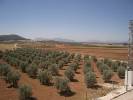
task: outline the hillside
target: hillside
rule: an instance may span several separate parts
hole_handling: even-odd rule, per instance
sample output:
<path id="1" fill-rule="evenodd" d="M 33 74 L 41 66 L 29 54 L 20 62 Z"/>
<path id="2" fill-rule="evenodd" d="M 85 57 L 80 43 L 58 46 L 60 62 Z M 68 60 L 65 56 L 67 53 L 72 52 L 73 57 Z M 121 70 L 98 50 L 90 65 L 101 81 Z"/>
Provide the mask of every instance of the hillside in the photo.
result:
<path id="1" fill-rule="evenodd" d="M 0 35 L 0 41 L 4 41 L 17 40 L 27 40 L 27 39 L 18 35 L 12 34 L 8 35 Z"/>

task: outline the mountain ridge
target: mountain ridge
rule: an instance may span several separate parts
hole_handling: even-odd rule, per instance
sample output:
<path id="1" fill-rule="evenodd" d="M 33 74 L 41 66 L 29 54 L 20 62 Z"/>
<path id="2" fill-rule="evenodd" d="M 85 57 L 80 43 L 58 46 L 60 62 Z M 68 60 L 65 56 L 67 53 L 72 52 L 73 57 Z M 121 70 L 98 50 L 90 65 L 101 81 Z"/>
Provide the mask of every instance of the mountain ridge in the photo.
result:
<path id="1" fill-rule="evenodd" d="M 9 34 L 7 35 L 0 35 L 0 41 L 5 41 L 18 40 L 27 40 L 27 39 L 19 35 L 13 34 Z"/>

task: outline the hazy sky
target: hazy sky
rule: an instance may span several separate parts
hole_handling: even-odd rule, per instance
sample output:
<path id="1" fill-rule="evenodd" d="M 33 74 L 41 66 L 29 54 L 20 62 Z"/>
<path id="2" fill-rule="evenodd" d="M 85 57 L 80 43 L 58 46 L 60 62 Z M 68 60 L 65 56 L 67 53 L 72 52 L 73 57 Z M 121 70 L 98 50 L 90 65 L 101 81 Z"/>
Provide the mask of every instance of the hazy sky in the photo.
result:
<path id="1" fill-rule="evenodd" d="M 19 34 L 26 37 L 31 38 L 39 38 L 37 37 L 46 38 L 53 38 L 57 37 L 76 40 L 79 41 L 99 40 L 102 41 L 127 41 L 128 39 L 128 20 L 129 20 L 133 19 L 133 0 L 0 0 L 0 34 Z"/>

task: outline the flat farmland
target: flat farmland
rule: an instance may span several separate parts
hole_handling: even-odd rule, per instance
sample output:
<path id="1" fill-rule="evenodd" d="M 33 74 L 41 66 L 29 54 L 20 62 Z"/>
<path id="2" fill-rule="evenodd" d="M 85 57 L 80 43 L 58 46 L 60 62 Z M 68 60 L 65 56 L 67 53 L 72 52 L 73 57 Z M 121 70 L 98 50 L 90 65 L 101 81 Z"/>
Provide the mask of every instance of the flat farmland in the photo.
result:
<path id="1" fill-rule="evenodd" d="M 15 46 L 15 44 L 13 43 L 0 43 L 0 50 L 4 51 L 5 50 L 12 50 Z"/>
<path id="2" fill-rule="evenodd" d="M 127 60 L 128 58 L 128 48 L 124 47 L 105 47 L 101 45 L 101 48 L 100 46 L 98 47 L 93 47 L 89 46 L 91 47 L 87 46 L 89 47 L 77 46 L 63 45 L 56 45 L 54 49 L 53 47 L 53 49 L 66 51 L 74 53 L 79 53 L 83 55 L 87 55 L 86 54 L 88 55 L 95 56 L 99 58 L 101 57 L 104 58 L 109 58 L 119 60 Z"/>
<path id="3" fill-rule="evenodd" d="M 78 54 L 81 54 L 81 57 L 79 61 L 78 60 L 79 67 L 75 73 L 74 80 L 69 82 L 69 85 L 73 93 L 71 96 L 68 96 L 60 95 L 58 91 L 55 87 L 54 85 L 50 86 L 42 85 L 37 78 L 30 78 L 27 73 L 23 73 L 21 70 L 19 65 L 15 66 L 17 67 L 12 66 L 14 70 L 16 70 L 20 73 L 21 77 L 18 83 L 19 85 L 24 84 L 30 85 L 32 88 L 33 95 L 32 96 L 36 98 L 38 100 L 91 100 L 98 97 L 106 95 L 106 94 L 112 90 L 113 84 L 111 83 L 106 83 L 103 79 L 103 75 L 98 67 L 96 62 L 92 60 L 91 61 L 91 68 L 93 73 L 95 73 L 97 83 L 95 87 L 96 88 L 87 88 L 85 82 L 85 73 L 83 72 L 85 64 L 85 60 L 84 57 L 85 55 L 96 56 L 96 58 L 101 58 L 99 57 L 105 58 L 109 58 L 119 60 L 127 60 L 127 56 L 128 52 L 127 48 L 120 48 L 116 47 L 112 48 L 106 47 L 85 47 L 81 46 L 61 45 L 55 45 L 54 47 L 50 46 L 52 47 L 47 46 L 47 47 L 39 45 L 39 47 L 34 46 L 33 52 L 37 52 L 39 53 L 35 53 L 36 57 L 31 62 L 35 63 L 36 64 L 38 69 L 40 70 L 40 64 L 42 63 L 35 62 L 37 56 L 38 60 L 39 59 L 46 56 L 43 56 L 39 54 L 42 52 L 53 52 L 49 54 L 51 55 L 56 52 L 58 52 L 60 55 L 60 51 L 63 51 L 64 53 L 69 52 L 69 56 L 68 57 L 73 53 L 75 54 L 75 57 L 71 59 L 65 64 L 63 65 L 62 69 L 59 69 L 59 75 L 57 75 L 57 77 L 64 78 L 65 76 L 65 74 L 64 74 L 68 67 L 70 67 L 70 64 L 73 63 L 76 58 L 77 53 Z M 3 100 L 9 100 L 8 98 L 9 97 L 5 96 L 8 92 L 9 96 L 13 97 L 13 99 L 11 98 L 10 100 L 16 100 L 19 98 L 18 91 L 18 89 L 11 88 L 7 88 L 7 84 L 2 80 L 0 78 L 0 93 L 3 93 L 3 96 L 0 96 Z M 13 60 L 18 59 L 15 61 L 25 62 L 27 58 L 26 59 L 25 57 L 30 57 L 31 55 L 34 55 L 34 53 L 32 54 L 32 46 L 30 44 L 30 51 L 31 49 L 30 55 L 25 50 L 25 48 L 20 48 L 25 51 L 24 56 L 23 53 L 22 52 L 16 51 L 14 52 L 18 52 L 16 57 L 12 57 L 15 59 Z M 117 72 L 113 72 L 113 74 L 111 80 L 112 81 L 113 81 L 119 86 L 123 85 L 124 79 L 122 79 L 118 76 Z M 29 66 L 33 63 L 28 63 L 30 64 L 26 67 L 31 67 Z M 19 64 L 14 61 L 13 64 Z M 2 60 L 2 62 L 8 63 L 7 62 Z M 109 71 L 110 70 L 112 70 L 110 65 Z M 60 61 L 57 61 L 57 65 L 59 62 Z M 9 51 L 12 53 L 15 53 L 11 51 Z M 21 54 L 21 59 L 19 58 Z M 54 64 L 54 61 L 52 61 L 53 63 L 51 64 Z M 9 56 L 11 55 L 7 55 L 5 56 Z M 20 44 L 19 47 L 21 47 Z M 9 62 L 8 62 L 9 64 L 11 63 Z M 14 45 L 11 47 L 12 48 Z M 29 52 L 29 47 L 28 50 Z M 46 62 L 47 64 L 47 59 Z M 44 63 L 45 65 L 45 60 Z M 50 60 L 49 63 L 51 62 Z M 108 84 L 107 86 L 105 85 Z M 4 91 L 6 92 L 1 92 Z M 109 88 L 108 86 L 109 84 Z"/>
<path id="4" fill-rule="evenodd" d="M 101 57 L 102 58 L 109 58 L 119 60 L 127 60 L 128 58 L 128 50 L 127 46 L 118 46 L 120 45 L 116 46 L 117 45 L 106 46 L 101 44 L 97 46 L 95 44 L 94 46 L 90 45 L 86 46 L 82 45 L 83 44 L 76 46 L 78 45 L 63 44 L 53 43 L 49 44 L 51 43 L 30 43 L 27 45 L 28 44 L 23 44 L 22 48 L 23 47 L 27 47 L 46 49 L 50 49 L 62 51 L 67 51 L 71 53 L 79 53 L 83 55 L 88 55 L 95 56 L 99 58 Z M 21 48 L 21 45 L 20 46 Z"/>

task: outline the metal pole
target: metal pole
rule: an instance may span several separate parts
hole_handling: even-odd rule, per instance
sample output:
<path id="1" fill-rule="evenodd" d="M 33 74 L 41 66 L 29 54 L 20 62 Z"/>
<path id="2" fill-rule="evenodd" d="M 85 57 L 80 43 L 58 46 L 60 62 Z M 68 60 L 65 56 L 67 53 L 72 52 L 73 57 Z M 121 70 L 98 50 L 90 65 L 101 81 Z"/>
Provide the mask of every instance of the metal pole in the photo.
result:
<path id="1" fill-rule="evenodd" d="M 128 71 L 131 70 L 132 70 L 131 65 L 132 64 L 131 61 L 132 60 L 131 57 L 133 55 L 129 54 L 131 53 L 131 49 L 130 51 L 132 43 L 131 38 L 132 40 L 132 21 L 129 21 L 129 27 L 128 25 L 129 31 L 128 36 L 129 34 L 128 45 L 128 61 L 127 72 L 127 76 L 126 89 L 127 92 L 128 88 Z"/>
<path id="2" fill-rule="evenodd" d="M 127 71 L 126 75 L 127 73 L 127 77 L 126 88 L 126 92 L 128 89 L 128 71 L 130 68 L 130 31 L 129 29 L 129 33 L 128 46 L 128 62 Z M 129 28 L 130 26 L 130 21 L 129 23 Z"/>
<path id="3" fill-rule="evenodd" d="M 127 78 L 126 87 L 126 91 L 128 91 L 128 67 L 126 71 L 127 71 Z"/>

